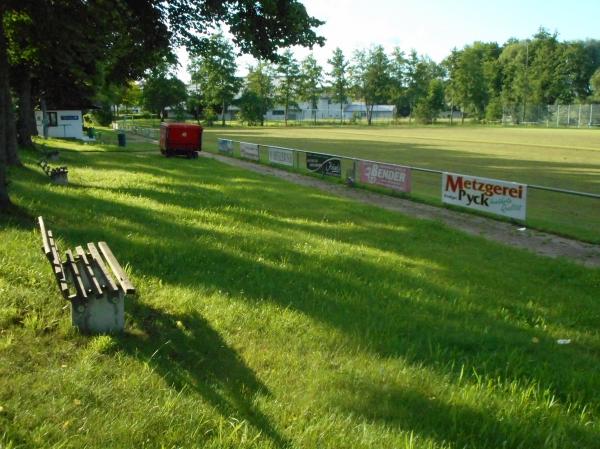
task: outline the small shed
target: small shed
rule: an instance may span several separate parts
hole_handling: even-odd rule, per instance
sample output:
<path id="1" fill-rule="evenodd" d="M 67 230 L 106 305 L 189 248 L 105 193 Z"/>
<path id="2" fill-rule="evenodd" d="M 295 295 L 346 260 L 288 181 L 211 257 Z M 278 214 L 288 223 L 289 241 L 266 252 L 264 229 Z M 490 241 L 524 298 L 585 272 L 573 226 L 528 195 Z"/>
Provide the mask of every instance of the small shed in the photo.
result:
<path id="1" fill-rule="evenodd" d="M 47 109 L 48 131 L 48 137 L 65 138 L 72 138 L 84 140 L 83 125 L 83 114 L 82 110 L 66 109 Z M 37 110 L 35 113 L 36 124 L 39 136 L 43 136 L 43 116 L 42 111 Z"/>

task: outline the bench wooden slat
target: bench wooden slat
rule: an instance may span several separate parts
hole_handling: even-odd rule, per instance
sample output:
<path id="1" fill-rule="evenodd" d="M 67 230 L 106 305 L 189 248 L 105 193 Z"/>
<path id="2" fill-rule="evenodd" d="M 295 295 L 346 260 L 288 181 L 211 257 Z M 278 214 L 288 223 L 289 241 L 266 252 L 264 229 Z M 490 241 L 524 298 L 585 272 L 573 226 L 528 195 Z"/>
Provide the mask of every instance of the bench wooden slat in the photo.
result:
<path id="1" fill-rule="evenodd" d="M 42 236 L 43 250 L 47 257 L 49 257 L 52 253 L 48 239 L 48 235 L 42 216 L 38 217 L 38 221 L 40 229 Z"/>
<path id="2" fill-rule="evenodd" d="M 91 290 L 97 297 L 101 297 L 103 293 L 102 289 L 95 275 L 91 265 L 87 258 L 86 254 L 81 246 L 76 246 L 76 253 L 78 257 L 81 261 L 83 265 L 85 271 L 90 282 Z"/>
<path id="3" fill-rule="evenodd" d="M 118 288 L 108 271 L 94 243 L 88 243 L 88 249 L 93 262 L 95 263 L 103 277 L 103 283 L 102 287 L 114 293 L 118 292 Z"/>
<path id="4" fill-rule="evenodd" d="M 42 236 L 43 250 L 49 261 L 51 262 L 56 280 L 58 284 L 61 295 L 67 300 L 69 296 L 69 288 L 63 267 L 59 257 L 55 242 L 53 238 L 52 231 L 46 229 L 42 216 L 38 217 L 38 222 Z"/>
<path id="5" fill-rule="evenodd" d="M 121 287 L 126 294 L 135 294 L 135 289 L 133 285 L 116 259 L 106 242 L 99 242 L 98 246 L 104 257 L 115 275 L 121 286 Z"/>
<path id="6" fill-rule="evenodd" d="M 78 295 L 79 299 L 87 299 L 88 295 L 87 290 L 84 284 L 80 273 L 72 253 L 69 249 L 64 253 L 66 254 L 67 264 L 71 271 L 74 285 Z"/>

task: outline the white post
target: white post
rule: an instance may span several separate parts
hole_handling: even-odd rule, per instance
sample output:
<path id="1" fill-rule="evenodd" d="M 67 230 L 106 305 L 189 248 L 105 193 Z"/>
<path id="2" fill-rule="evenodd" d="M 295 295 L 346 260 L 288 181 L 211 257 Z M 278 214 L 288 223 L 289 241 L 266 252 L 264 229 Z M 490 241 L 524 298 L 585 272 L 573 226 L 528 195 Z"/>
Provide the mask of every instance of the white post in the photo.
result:
<path id="1" fill-rule="evenodd" d="M 568 108 L 567 125 L 568 128 L 570 125 L 570 112 L 571 106 L 569 103 Z"/>
<path id="2" fill-rule="evenodd" d="M 557 107 L 557 122 L 556 126 L 559 127 L 560 119 L 560 104 L 558 104 Z"/>
<path id="3" fill-rule="evenodd" d="M 581 116 L 581 104 L 579 104 L 579 108 L 578 119 L 577 128 L 581 127 L 580 126 Z"/>
<path id="4" fill-rule="evenodd" d="M 593 114 L 592 115 L 593 108 L 593 104 L 590 104 L 590 115 L 588 127 L 592 128 L 592 124 Z"/>

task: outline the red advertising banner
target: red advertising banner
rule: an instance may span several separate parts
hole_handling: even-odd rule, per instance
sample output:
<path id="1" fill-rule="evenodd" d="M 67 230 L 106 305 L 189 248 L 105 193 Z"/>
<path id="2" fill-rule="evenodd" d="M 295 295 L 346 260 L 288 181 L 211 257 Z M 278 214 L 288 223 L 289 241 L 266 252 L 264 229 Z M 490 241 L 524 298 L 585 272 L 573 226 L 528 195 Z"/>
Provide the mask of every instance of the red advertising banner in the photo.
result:
<path id="1" fill-rule="evenodd" d="M 411 188 L 411 172 L 410 168 L 373 162 L 360 161 L 359 166 L 359 178 L 361 183 L 372 184 L 392 189 L 401 192 L 410 192 Z"/>

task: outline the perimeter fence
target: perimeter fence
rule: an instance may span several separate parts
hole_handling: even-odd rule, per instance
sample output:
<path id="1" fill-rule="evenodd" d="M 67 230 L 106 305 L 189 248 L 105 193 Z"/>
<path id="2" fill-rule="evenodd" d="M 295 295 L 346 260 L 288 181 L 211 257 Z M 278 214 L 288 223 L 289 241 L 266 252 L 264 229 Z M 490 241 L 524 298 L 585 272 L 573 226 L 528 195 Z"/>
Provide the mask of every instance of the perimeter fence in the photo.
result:
<path id="1" fill-rule="evenodd" d="M 510 181 L 495 179 L 492 173 L 487 173 L 484 166 L 478 175 L 459 174 L 440 169 L 403 165 L 393 163 L 266 144 L 251 143 L 227 138 L 219 138 L 216 145 L 204 145 L 202 150 L 274 166 L 306 174 L 316 174 L 324 177 L 388 194 L 401 196 L 438 205 L 444 204 L 476 211 L 490 216 L 513 221 L 520 224 L 594 243 L 600 243 L 600 193 L 585 192 L 561 186 L 547 186 L 521 181 Z M 159 140 L 160 129 L 120 123 L 118 128 L 154 140 Z"/>
<path id="2" fill-rule="evenodd" d="M 600 194 L 520 182 L 500 180 L 483 176 L 460 174 L 430 168 L 411 166 L 313 151 L 247 142 L 219 137 L 216 148 L 204 148 L 208 151 L 275 166 L 298 172 L 317 175 L 388 194 L 401 196 L 430 203 L 468 209 L 492 216 L 556 233 L 600 244 Z"/>
<path id="3" fill-rule="evenodd" d="M 502 125 L 529 125 L 551 127 L 562 127 L 587 128 L 600 127 L 600 104 L 573 104 L 539 105 L 534 104 L 530 105 L 518 105 L 512 108 L 504 108 L 502 118 Z"/>

